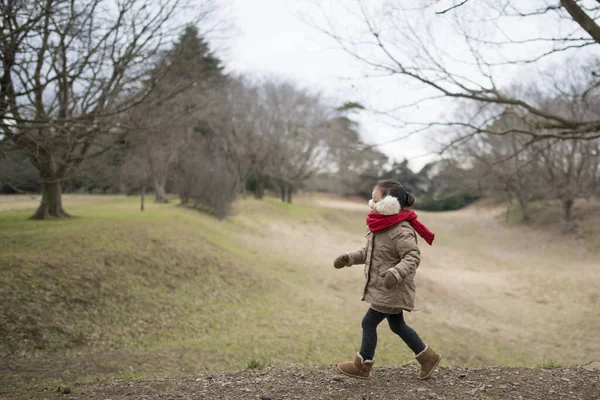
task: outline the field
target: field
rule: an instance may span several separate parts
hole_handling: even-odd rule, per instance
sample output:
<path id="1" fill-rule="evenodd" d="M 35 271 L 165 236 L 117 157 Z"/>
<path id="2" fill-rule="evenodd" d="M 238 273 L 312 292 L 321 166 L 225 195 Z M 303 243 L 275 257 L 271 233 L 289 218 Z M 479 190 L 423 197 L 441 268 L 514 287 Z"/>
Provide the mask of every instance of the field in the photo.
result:
<path id="1" fill-rule="evenodd" d="M 332 260 L 341 252 L 358 249 L 363 244 L 365 205 L 353 202 L 305 194 L 293 205 L 282 204 L 275 199 L 238 201 L 233 215 L 225 221 L 171 204 L 161 205 L 148 204 L 145 212 L 139 212 L 138 199 L 122 197 L 65 196 L 66 211 L 77 217 L 68 221 L 27 221 L 37 201 L 22 197 L 0 197 L 0 394 L 8 395 L 101 378 L 146 378 L 241 370 L 248 368 L 330 365 L 353 356 L 360 344 L 360 322 L 368 305 L 360 302 L 362 267 L 334 270 Z M 444 366 L 468 366 L 491 365 L 528 367 L 581 364 L 600 359 L 600 292 L 600 239 L 594 218 L 583 220 L 581 237 L 563 235 L 551 225 L 536 227 L 507 224 L 498 207 L 475 206 L 452 213 L 420 213 L 420 219 L 437 234 L 434 246 L 421 245 L 422 261 L 417 280 L 418 301 L 425 309 L 407 316 L 407 322 L 444 355 Z M 376 359 L 379 366 L 400 366 L 413 359 L 409 349 L 382 324 Z"/>

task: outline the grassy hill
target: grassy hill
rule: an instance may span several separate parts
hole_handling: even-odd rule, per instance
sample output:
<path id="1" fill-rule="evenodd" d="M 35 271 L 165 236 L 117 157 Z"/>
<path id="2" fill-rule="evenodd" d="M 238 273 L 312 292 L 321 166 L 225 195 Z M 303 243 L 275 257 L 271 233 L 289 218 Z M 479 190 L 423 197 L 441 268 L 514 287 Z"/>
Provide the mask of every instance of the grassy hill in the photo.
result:
<path id="1" fill-rule="evenodd" d="M 299 206 L 287 206 L 271 200 L 242 202 L 231 221 L 220 222 L 209 216 L 170 205 L 152 206 L 143 214 L 136 209 L 136 200 L 123 198 L 86 198 L 69 210 L 78 217 L 68 221 L 35 222 L 26 220 L 30 210 L 12 211 L 0 214 L 0 276 L 5 284 L 0 287 L 0 346 L 2 387 L 52 378 L 57 381 L 112 376 L 142 377 L 244 368 L 250 363 L 259 364 L 323 363 L 332 358 L 336 351 L 317 339 L 327 335 L 329 325 L 341 322 L 325 300 L 313 295 L 312 288 L 319 284 L 318 277 L 300 273 L 293 266 L 298 262 L 260 251 L 243 242 L 241 235 L 261 236 L 260 228 L 274 220 L 284 220 L 292 226 L 322 219 L 323 210 Z"/>
<path id="2" fill-rule="evenodd" d="M 304 197 L 298 205 L 284 205 L 275 200 L 240 200 L 232 217 L 224 221 L 173 205 L 152 205 L 143 213 L 138 210 L 136 198 L 79 196 L 66 198 L 67 210 L 78 218 L 66 221 L 27 221 L 32 204 L 22 199 L 0 206 L 0 393 L 9 394 L 100 378 L 151 378 L 274 366 L 329 365 L 354 355 L 360 340 L 360 321 L 367 306 L 359 301 L 362 282 L 362 267 L 334 271 L 330 261 L 341 252 L 360 248 L 364 234 L 364 206 L 351 203 Z M 406 317 L 409 323 L 445 355 L 445 365 L 473 365 L 492 364 L 527 366 L 583 363 L 600 358 L 596 337 L 600 327 L 598 287 L 600 280 L 598 255 L 573 239 L 538 232 L 528 227 L 508 228 L 496 219 L 497 211 L 471 209 L 453 213 L 422 214 L 422 220 L 437 233 L 436 245 L 423 249 L 423 263 L 418 276 L 418 299 L 426 309 Z M 382 326 L 377 358 L 378 365 L 403 365 L 413 358 L 404 345 Z"/>

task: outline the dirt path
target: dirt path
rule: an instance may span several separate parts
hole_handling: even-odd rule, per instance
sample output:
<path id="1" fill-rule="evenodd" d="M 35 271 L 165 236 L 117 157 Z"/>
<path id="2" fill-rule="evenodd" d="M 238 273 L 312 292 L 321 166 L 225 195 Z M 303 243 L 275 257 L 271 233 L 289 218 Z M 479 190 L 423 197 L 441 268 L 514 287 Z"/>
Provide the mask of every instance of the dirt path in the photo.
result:
<path id="1" fill-rule="evenodd" d="M 600 365 L 589 365 L 581 367 L 548 369 L 518 369 L 490 367 L 469 369 L 458 367 L 444 367 L 439 369 L 429 381 L 420 381 L 416 378 L 417 368 L 414 364 L 399 368 L 380 368 L 375 370 L 371 379 L 364 381 L 348 378 L 338 373 L 334 367 L 325 367 L 286 369 L 273 369 L 204 375 L 181 378 L 144 380 L 118 380 L 92 384 L 85 384 L 70 388 L 51 389 L 46 393 L 39 394 L 39 398 L 106 400 L 135 399 L 256 399 L 269 400 L 300 399 L 341 400 L 435 399 L 440 400 L 463 399 L 574 399 L 587 400 L 600 399 L 600 374 L 597 369 Z"/>

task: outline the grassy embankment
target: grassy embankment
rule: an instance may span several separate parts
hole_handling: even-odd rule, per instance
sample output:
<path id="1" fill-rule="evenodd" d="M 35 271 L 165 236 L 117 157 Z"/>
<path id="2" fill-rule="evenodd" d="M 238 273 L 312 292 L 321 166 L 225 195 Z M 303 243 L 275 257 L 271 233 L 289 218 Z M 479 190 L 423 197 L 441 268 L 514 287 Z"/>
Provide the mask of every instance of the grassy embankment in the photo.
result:
<path id="1" fill-rule="evenodd" d="M 360 342 L 360 320 L 366 306 L 359 302 L 362 274 L 360 267 L 335 271 L 330 260 L 342 251 L 353 250 L 362 244 L 364 212 L 359 205 L 347 203 L 341 210 L 314 206 L 312 199 L 304 198 L 299 205 L 284 205 L 275 200 L 240 200 L 232 217 L 224 221 L 173 205 L 150 205 L 144 214 L 137 209 L 137 198 L 68 196 L 67 210 L 78 218 L 62 221 L 27 221 L 32 205 L 25 201 L 0 205 L 0 350 L 0 393 L 21 392 L 35 385 L 49 385 L 96 378 L 169 376 L 210 371 L 243 369 L 249 366 L 327 365 L 352 356 Z M 413 327 L 445 354 L 445 363 L 535 366 L 546 363 L 582 363 L 600 357 L 595 340 L 600 325 L 598 289 L 599 261 L 593 244 L 579 245 L 576 239 L 537 232 L 528 227 L 508 228 L 492 217 L 489 211 L 473 209 L 453 213 L 421 215 L 423 220 L 437 233 L 436 246 L 423 249 L 423 265 L 419 277 L 419 300 L 427 307 L 419 313 L 406 317 Z M 412 359 L 410 352 L 386 329 L 381 329 L 378 364 L 399 365 Z"/>

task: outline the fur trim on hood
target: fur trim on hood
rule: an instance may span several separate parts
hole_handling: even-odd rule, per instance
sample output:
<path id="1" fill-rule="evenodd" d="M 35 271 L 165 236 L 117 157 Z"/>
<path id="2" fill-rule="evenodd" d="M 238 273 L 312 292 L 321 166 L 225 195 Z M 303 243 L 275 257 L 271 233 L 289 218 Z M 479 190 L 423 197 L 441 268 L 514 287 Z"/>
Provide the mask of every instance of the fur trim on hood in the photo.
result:
<path id="1" fill-rule="evenodd" d="M 382 215 L 394 215 L 399 213 L 401 208 L 398 199 L 392 196 L 388 195 L 383 199 L 379 202 L 375 204 L 373 200 L 369 200 L 369 206 L 372 207 L 374 206 L 376 212 Z"/>

